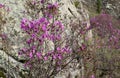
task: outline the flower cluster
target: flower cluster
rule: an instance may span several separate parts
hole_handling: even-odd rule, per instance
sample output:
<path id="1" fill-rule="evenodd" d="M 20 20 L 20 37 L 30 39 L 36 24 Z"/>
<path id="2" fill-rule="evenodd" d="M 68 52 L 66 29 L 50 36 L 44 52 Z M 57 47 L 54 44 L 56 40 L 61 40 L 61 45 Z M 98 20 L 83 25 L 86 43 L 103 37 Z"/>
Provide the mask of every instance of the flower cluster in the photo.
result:
<path id="1" fill-rule="evenodd" d="M 57 20 L 55 20 L 53 21 L 55 15 L 58 14 L 58 4 L 56 3 L 53 4 L 43 5 L 43 9 L 44 9 L 43 13 L 43 17 L 39 18 L 40 19 L 29 20 L 25 18 L 24 17 L 21 21 L 21 25 L 20 25 L 22 30 L 26 33 L 28 37 L 26 41 L 26 43 L 28 46 L 23 48 L 19 51 L 19 55 L 22 55 L 26 57 L 27 59 L 28 57 L 28 62 L 26 62 L 25 66 L 32 66 L 32 61 L 36 59 L 43 61 L 57 60 L 57 62 L 63 59 L 64 58 L 64 54 L 70 53 L 71 52 L 70 48 L 66 46 L 64 47 L 63 48 L 60 44 L 59 46 L 58 42 L 61 42 L 61 36 L 64 30 L 64 26 L 61 21 Z M 57 43 L 58 45 L 55 45 L 53 51 L 48 49 L 49 45 L 48 47 L 44 47 L 47 46 L 46 41 L 50 41 L 54 43 L 55 44 L 56 44 L 57 41 Z M 41 4 L 45 4 L 45 0 L 40 0 Z"/>
<path id="2" fill-rule="evenodd" d="M 97 34 L 100 38 L 105 39 L 107 40 L 103 43 L 106 45 L 110 47 L 119 48 L 120 48 L 119 46 L 120 44 L 119 45 L 120 39 L 120 29 L 118 28 L 120 24 L 119 23 L 119 22 L 110 15 L 108 14 L 101 14 L 93 18 L 91 18 L 90 23 L 91 21 L 91 25 L 88 29 L 88 30 L 93 29 L 95 29 L 95 32 L 97 32 Z"/>
<path id="3" fill-rule="evenodd" d="M 50 4 L 46 6 L 46 8 L 45 15 L 50 18 L 51 18 L 59 14 L 59 12 L 58 8 L 59 8 L 57 3 L 53 3 L 55 4 Z"/>
<path id="4" fill-rule="evenodd" d="M 0 4 L 0 8 L 4 7 L 6 5 Z"/>
<path id="5" fill-rule="evenodd" d="M 41 0 L 39 1 L 43 4 L 45 1 L 46 0 Z"/>
<path id="6" fill-rule="evenodd" d="M 69 53 L 70 53 L 70 51 L 69 47 L 64 46 L 66 47 L 64 47 L 56 46 L 56 49 L 51 51 L 44 52 L 46 48 L 42 46 L 46 45 L 44 44 L 46 40 L 49 40 L 53 42 L 58 41 L 62 40 L 61 39 L 61 35 L 64 30 L 64 26 L 63 25 L 59 20 L 55 21 L 52 23 L 44 17 L 43 17 L 35 20 L 31 20 L 25 19 L 27 18 L 22 19 L 21 24 L 21 29 L 28 35 L 28 39 L 26 40 L 26 44 L 27 43 L 29 47 L 24 48 L 20 50 L 19 54 L 21 55 L 25 55 L 25 57 L 27 57 L 31 60 L 37 58 L 45 61 L 49 59 L 52 60 L 50 59 L 54 60 L 57 59 L 61 60 L 62 59 L 64 54 Z M 28 64 L 27 62 L 26 64 Z"/>

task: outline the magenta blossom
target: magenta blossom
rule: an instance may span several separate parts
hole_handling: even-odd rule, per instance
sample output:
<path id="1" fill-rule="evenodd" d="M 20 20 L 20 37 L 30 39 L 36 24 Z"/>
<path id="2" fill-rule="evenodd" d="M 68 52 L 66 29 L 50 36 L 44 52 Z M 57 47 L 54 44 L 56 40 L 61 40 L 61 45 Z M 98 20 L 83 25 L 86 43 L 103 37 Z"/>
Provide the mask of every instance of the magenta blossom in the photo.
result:
<path id="1" fill-rule="evenodd" d="M 50 4 L 46 7 L 49 9 L 51 9 L 58 8 L 58 4 L 56 3 L 52 4 Z"/>
<path id="2" fill-rule="evenodd" d="M 6 5 L 1 4 L 0 3 L 0 8 L 2 8 Z"/>
<path id="3" fill-rule="evenodd" d="M 36 55 L 38 58 L 39 59 L 40 59 L 42 55 L 41 52 L 37 52 Z"/>
<path id="4" fill-rule="evenodd" d="M 43 4 L 45 1 L 46 0 L 41 0 L 39 1 Z"/>
<path id="5" fill-rule="evenodd" d="M 48 58 L 47 56 L 44 56 L 44 59 L 45 61 L 49 59 Z"/>
<path id="6" fill-rule="evenodd" d="M 93 76 L 92 74 L 91 78 L 95 78 L 94 74 Z"/>
<path id="7" fill-rule="evenodd" d="M 30 51 L 29 57 L 32 58 L 33 57 L 33 53 L 31 52 Z"/>

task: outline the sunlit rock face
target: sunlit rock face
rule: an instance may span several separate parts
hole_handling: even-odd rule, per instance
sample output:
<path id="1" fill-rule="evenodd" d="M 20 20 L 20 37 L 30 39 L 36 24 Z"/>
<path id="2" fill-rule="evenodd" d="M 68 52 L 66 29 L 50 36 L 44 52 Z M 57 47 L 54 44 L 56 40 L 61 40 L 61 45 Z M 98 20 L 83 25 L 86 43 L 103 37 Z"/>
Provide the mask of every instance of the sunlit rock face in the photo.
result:
<path id="1" fill-rule="evenodd" d="M 5 33 L 7 37 L 5 42 L 0 43 L 0 68 L 4 68 L 7 72 L 5 72 L 6 76 L 8 74 L 15 78 L 22 78 L 22 77 L 20 73 L 22 73 L 24 76 L 24 72 L 21 70 L 25 70 L 24 69 L 22 62 L 20 60 L 25 58 L 18 57 L 18 52 L 20 49 L 21 48 L 25 46 L 25 44 L 23 42 L 25 38 L 25 35 L 20 28 L 20 23 L 21 19 L 27 17 L 25 18 L 31 19 L 32 17 L 24 13 L 25 9 L 24 4 L 25 4 L 25 0 L 0 0 L 0 3 L 4 4 L 5 6 L 4 10 L 5 9 L 3 14 L 1 12 L 1 15 L 3 15 L 2 19 L 3 19 L 7 22 L 3 23 L 1 23 L 1 33 Z M 66 26 L 66 31 L 63 33 L 71 34 L 71 28 L 69 26 L 72 18 L 73 22 L 77 22 L 81 21 L 82 23 L 86 23 L 88 27 L 90 25 L 89 22 L 89 17 L 87 9 L 83 7 L 83 3 L 85 3 L 81 0 L 79 0 L 77 5 L 75 5 L 75 1 L 77 1 L 77 0 L 52 0 L 51 4 L 52 3 L 55 3 L 53 2 L 57 1 L 62 4 L 59 9 L 60 9 L 60 18 Z M 76 77 L 80 78 L 81 74 L 79 73 L 81 73 L 83 69 L 79 68 L 74 68 L 76 69 L 69 68 L 66 72 L 58 74 L 55 78 L 68 78 L 66 77 L 71 76 L 71 78 L 75 78 Z M 90 38 L 92 37 L 92 33 L 91 30 L 88 34 Z M 54 45 L 52 42 L 49 42 L 49 45 L 55 46 Z M 8 68 L 9 65 L 10 70 L 7 70 Z M 79 62 L 78 65 L 77 63 L 78 67 L 79 67 Z M 71 63 L 70 66 L 73 66 Z M 16 68 L 20 68 L 19 70 Z M 9 59 L 9 64 L 8 62 Z M 1 9 L 0 11 L 2 11 Z"/>
<path id="2" fill-rule="evenodd" d="M 120 19 L 120 1 L 118 0 L 103 0 L 103 9 L 104 7 L 106 11 L 110 14 L 114 16 L 119 19 Z"/>
<path id="3" fill-rule="evenodd" d="M 2 18 L 0 18 L 0 20 L 3 20 L 3 22 L 1 21 L 0 25 L 1 29 L 0 32 L 1 30 L 0 34 L 4 34 L 6 35 L 6 39 L 4 40 L 0 39 L 1 43 L 0 44 L 0 69 L 4 69 L 6 71 L 2 71 L 5 73 L 6 77 L 7 78 L 9 77 L 7 76 L 14 78 L 21 78 L 20 73 L 23 73 L 24 67 L 22 63 L 20 61 L 19 63 L 18 53 L 19 49 L 24 46 L 24 43 L 22 43 L 24 39 L 24 34 L 22 34 L 20 27 L 20 23 L 21 19 L 25 16 L 24 15 L 22 12 L 25 10 L 23 5 L 24 1 L 22 0 L 0 0 L 0 3 L 4 5 L 4 7 L 2 8 L 0 8 L 0 12 L 1 12 L 0 16 L 2 16 Z"/>
<path id="4" fill-rule="evenodd" d="M 120 1 L 118 0 L 85 0 L 81 1 L 85 4 L 83 5 L 86 6 L 90 13 L 91 14 L 92 12 L 92 15 L 95 15 L 95 13 L 97 13 L 98 6 L 100 7 L 101 11 L 101 12 L 105 12 L 110 14 L 119 19 L 120 19 L 120 8 L 119 10 L 120 6 Z M 101 1 L 101 3 L 102 4 L 98 5 L 98 1 Z M 94 11 L 94 14 L 93 13 Z"/>

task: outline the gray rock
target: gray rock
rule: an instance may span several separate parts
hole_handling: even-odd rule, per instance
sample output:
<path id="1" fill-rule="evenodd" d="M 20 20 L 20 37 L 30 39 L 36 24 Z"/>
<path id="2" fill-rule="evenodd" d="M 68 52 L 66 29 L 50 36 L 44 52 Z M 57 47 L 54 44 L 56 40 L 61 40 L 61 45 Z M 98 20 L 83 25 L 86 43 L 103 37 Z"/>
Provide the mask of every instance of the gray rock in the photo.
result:
<path id="1" fill-rule="evenodd" d="M 6 23 L 3 28 L 2 31 L 7 34 L 8 40 L 7 38 L 7 43 L 1 44 L 0 48 L 2 48 L 6 45 L 7 50 L 0 50 L 0 67 L 5 69 L 9 75 L 13 76 L 15 78 L 22 78 L 20 74 L 20 72 L 25 73 L 21 71 L 25 69 L 22 63 L 19 62 L 20 58 L 21 59 L 23 58 L 18 56 L 18 52 L 20 49 L 21 48 L 25 46 L 25 44 L 23 43 L 25 36 L 21 30 L 20 27 L 20 22 L 23 17 L 25 17 L 30 19 L 33 18 L 28 15 L 28 16 L 21 12 L 25 11 L 24 2 L 26 0 L 0 0 L 0 4 L 1 3 L 5 4 L 6 8 L 9 7 L 9 11 L 4 18 L 6 18 Z M 78 20 L 82 22 L 86 22 L 88 27 L 90 25 L 89 21 L 89 17 L 88 12 L 83 6 L 83 4 L 82 0 L 79 1 L 79 8 L 76 8 L 74 4 L 74 0 L 60 0 L 63 4 L 60 8 L 60 12 L 61 14 L 59 19 L 62 19 L 62 21 L 65 25 L 66 23 L 66 29 L 65 33 L 67 33 L 67 35 L 71 34 L 69 23 L 71 22 L 70 18 L 71 19 L 75 21 L 79 21 Z M 71 68 L 71 69 L 66 70 L 66 72 L 70 71 L 69 72 L 69 73 L 65 73 L 66 74 L 61 73 L 61 74 L 55 77 L 56 78 L 66 78 L 70 72 L 71 78 L 75 78 L 76 74 L 77 75 L 80 77 L 79 73 L 85 69 L 79 69 L 81 68 L 75 69 L 75 70 Z M 92 33 L 91 31 L 88 33 L 89 37 L 92 37 Z M 49 42 L 49 45 L 55 46 L 54 45 L 52 42 Z M 55 2 L 55 0 L 52 0 L 52 2 Z M 7 71 L 8 66 L 9 68 Z M 51 47 L 52 49 L 54 48 L 52 47 Z M 8 61 L 9 59 L 9 63 Z M 20 69 L 17 69 L 18 68 Z"/>

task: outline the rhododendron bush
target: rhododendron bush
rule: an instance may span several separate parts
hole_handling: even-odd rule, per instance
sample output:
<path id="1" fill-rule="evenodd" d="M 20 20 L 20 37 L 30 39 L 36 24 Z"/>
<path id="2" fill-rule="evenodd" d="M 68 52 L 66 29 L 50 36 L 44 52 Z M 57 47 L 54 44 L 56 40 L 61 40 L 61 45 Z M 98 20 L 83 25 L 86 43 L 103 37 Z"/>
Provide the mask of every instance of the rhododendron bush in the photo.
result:
<path id="1" fill-rule="evenodd" d="M 25 64 L 25 67 L 29 67 L 30 69 L 30 76 L 32 77 L 49 78 L 55 76 L 57 74 L 69 64 L 72 60 L 76 59 L 76 53 L 77 52 L 73 53 L 71 48 L 68 43 L 67 45 L 65 42 L 65 39 L 67 43 L 68 39 L 69 38 L 64 36 L 66 35 L 63 35 L 65 30 L 65 26 L 64 25 L 61 21 L 56 19 L 56 15 L 57 15 L 59 10 L 58 5 L 57 3 L 44 5 L 46 3 L 43 1 L 42 0 L 40 4 L 43 4 L 43 8 L 44 8 L 42 12 L 43 14 L 44 15 L 38 18 L 39 19 L 34 19 L 30 20 L 26 18 L 23 18 L 21 21 L 21 28 L 27 35 L 27 37 L 26 42 L 27 46 L 23 48 L 19 51 L 19 55 L 22 56 L 24 56 L 27 60 Z M 52 46 L 51 45 L 47 43 L 52 42 L 50 43 L 55 44 L 51 47 L 55 47 L 51 49 L 48 49 Z M 34 75 L 32 74 L 34 71 Z M 84 48 L 81 49 L 84 50 Z"/>
<path id="2" fill-rule="evenodd" d="M 104 48 L 107 47 L 110 49 L 119 49 L 120 47 L 120 43 L 119 45 L 120 39 L 120 29 L 119 28 L 120 24 L 118 20 L 117 20 L 112 16 L 108 14 L 103 14 L 105 13 L 101 14 L 100 15 L 93 18 L 91 18 L 90 23 L 91 21 L 91 26 L 87 29 L 94 29 L 97 36 L 98 37 L 101 39 L 97 39 L 96 42 L 99 43 L 100 43 L 101 40 L 102 42 L 102 48 L 104 45 Z"/>
<path id="3" fill-rule="evenodd" d="M 120 21 L 116 19 L 112 16 L 108 14 L 103 13 L 101 14 L 100 14 L 90 19 L 90 23 L 91 23 L 90 27 L 87 29 L 90 30 L 92 29 L 94 41 L 93 42 L 93 47 L 88 46 L 90 47 L 88 48 L 92 48 L 92 59 L 89 63 L 88 61 L 89 64 L 92 63 L 93 69 L 92 69 L 94 73 L 96 78 L 102 78 L 106 77 L 110 78 L 108 77 L 115 78 L 120 76 L 114 73 L 117 73 L 116 69 L 117 70 L 118 70 L 117 68 L 120 63 L 118 60 L 120 60 L 120 59 L 117 55 L 117 53 L 119 57 L 120 47 Z"/>

